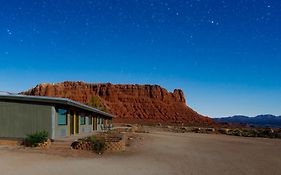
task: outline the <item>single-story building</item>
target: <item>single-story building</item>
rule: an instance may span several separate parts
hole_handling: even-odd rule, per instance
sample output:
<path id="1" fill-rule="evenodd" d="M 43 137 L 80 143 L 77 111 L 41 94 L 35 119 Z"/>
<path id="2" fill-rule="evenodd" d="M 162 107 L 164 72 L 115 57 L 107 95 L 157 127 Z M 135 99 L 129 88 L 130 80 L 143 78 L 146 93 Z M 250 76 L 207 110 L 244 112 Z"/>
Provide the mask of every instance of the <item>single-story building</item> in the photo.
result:
<path id="1" fill-rule="evenodd" d="M 83 133 L 89 133 L 95 130 L 101 130 L 111 125 L 112 121 L 113 115 L 107 113 L 86 105 L 64 98 L 57 98 L 37 96 L 13 95 L 0 95 L 0 138 L 24 138 L 27 134 L 31 134 L 40 131 L 48 131 L 50 139 L 55 139 Z"/>

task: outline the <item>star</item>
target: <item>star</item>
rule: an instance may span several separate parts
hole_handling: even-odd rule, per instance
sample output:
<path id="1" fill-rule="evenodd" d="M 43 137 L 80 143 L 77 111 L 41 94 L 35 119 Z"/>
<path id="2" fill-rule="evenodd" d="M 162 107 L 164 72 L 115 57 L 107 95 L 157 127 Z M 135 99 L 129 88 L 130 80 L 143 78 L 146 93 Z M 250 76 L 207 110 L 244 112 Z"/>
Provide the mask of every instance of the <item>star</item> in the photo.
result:
<path id="1" fill-rule="evenodd" d="M 213 20 L 209 20 L 210 23 L 212 24 L 219 25 L 219 22 Z"/>
<path id="2" fill-rule="evenodd" d="M 13 34 L 11 30 L 9 29 L 7 29 L 7 33 L 8 35 L 12 35 Z"/>

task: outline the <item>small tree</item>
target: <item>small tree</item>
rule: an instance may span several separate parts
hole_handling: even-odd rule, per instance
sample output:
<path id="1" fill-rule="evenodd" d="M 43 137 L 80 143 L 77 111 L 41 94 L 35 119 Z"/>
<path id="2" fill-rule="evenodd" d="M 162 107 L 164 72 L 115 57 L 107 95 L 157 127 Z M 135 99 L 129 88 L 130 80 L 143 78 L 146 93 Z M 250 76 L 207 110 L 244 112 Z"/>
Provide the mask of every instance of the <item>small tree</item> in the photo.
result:
<path id="1" fill-rule="evenodd" d="M 97 96 L 93 95 L 89 100 L 88 105 L 98 109 L 102 111 L 107 112 L 107 111 L 105 107 L 101 101 L 101 99 Z"/>

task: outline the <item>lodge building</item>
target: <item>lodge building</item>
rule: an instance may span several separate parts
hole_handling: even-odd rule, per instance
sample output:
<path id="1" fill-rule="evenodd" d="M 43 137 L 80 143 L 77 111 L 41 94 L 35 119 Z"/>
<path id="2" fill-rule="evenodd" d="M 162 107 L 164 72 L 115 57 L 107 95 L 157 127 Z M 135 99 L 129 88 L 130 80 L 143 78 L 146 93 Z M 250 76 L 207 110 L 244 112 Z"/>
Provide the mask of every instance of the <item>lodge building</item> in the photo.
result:
<path id="1" fill-rule="evenodd" d="M 112 120 L 114 116 L 110 114 L 72 100 L 64 98 L 58 98 L 37 96 L 15 95 L 0 95 L 0 138 L 24 138 L 26 135 L 34 133 L 38 131 L 47 131 L 51 139 L 61 138 L 84 133 L 90 133 L 97 130 L 102 130 L 111 126 L 112 124 Z"/>

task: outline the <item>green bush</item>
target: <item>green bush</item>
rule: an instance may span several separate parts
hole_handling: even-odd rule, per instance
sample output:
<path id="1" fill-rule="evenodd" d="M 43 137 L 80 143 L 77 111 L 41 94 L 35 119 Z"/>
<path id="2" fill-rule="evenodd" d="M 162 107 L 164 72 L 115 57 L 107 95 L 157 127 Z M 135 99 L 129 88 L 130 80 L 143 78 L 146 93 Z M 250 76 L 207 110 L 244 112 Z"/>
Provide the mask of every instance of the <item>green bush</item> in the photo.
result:
<path id="1" fill-rule="evenodd" d="M 100 154 L 104 153 L 104 152 L 106 149 L 106 139 L 104 137 L 90 136 L 92 137 L 88 137 L 87 140 L 91 143 L 92 147 L 92 150 L 97 153 Z"/>
<path id="2" fill-rule="evenodd" d="M 38 132 L 35 132 L 37 133 L 27 135 L 27 137 L 24 142 L 25 142 L 25 145 L 28 146 L 34 147 L 38 146 L 39 143 L 43 143 L 47 141 L 48 139 L 48 135 L 49 135 L 47 131 L 42 131 Z"/>
<path id="3" fill-rule="evenodd" d="M 86 139 L 86 140 L 92 143 L 96 142 L 97 140 L 97 136 L 91 136 Z"/>
<path id="4" fill-rule="evenodd" d="M 92 148 L 94 152 L 98 153 L 99 154 L 105 153 L 104 152 L 106 148 L 106 145 L 105 140 L 96 140 L 93 144 Z"/>

